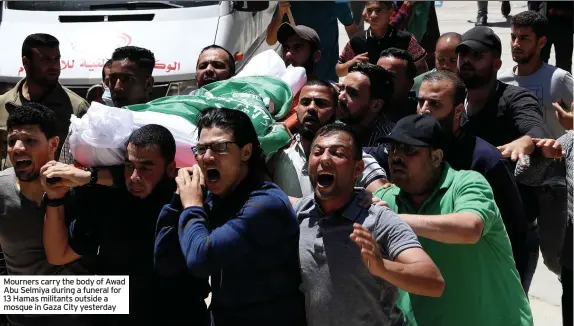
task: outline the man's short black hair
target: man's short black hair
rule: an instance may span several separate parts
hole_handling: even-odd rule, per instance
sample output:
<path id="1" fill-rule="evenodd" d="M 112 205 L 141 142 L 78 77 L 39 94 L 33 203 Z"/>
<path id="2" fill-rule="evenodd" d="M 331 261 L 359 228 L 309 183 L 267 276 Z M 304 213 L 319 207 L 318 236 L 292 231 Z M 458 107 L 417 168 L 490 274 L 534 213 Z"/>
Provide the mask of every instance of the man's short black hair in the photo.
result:
<path id="1" fill-rule="evenodd" d="M 386 57 L 400 59 L 407 63 L 407 67 L 406 71 L 408 79 L 414 79 L 417 75 L 417 69 L 414 62 L 413 58 L 406 50 L 400 49 L 393 47 L 386 49 L 381 52 L 380 57 Z"/>
<path id="2" fill-rule="evenodd" d="M 32 49 L 37 48 L 59 48 L 59 43 L 58 39 L 53 36 L 49 34 L 41 33 L 31 34 L 31 35 L 27 36 L 23 43 L 22 48 L 22 57 L 26 57 L 31 58 L 32 56 Z"/>
<path id="3" fill-rule="evenodd" d="M 512 17 L 511 21 L 511 25 L 518 27 L 530 27 L 536 35 L 538 39 L 543 36 L 547 36 L 548 30 L 548 22 L 547 18 L 538 12 L 534 11 L 525 11 L 517 14 Z"/>
<path id="4" fill-rule="evenodd" d="M 457 106 L 464 103 L 466 96 L 467 91 L 463 81 L 457 74 L 449 71 L 443 70 L 437 70 L 428 74 L 424 76 L 422 83 L 429 82 L 450 81 L 453 85 L 454 89 L 453 100 L 453 106 Z"/>
<path id="5" fill-rule="evenodd" d="M 228 58 L 228 65 L 230 69 L 230 75 L 231 77 L 235 75 L 236 71 L 236 65 L 234 56 L 226 49 L 218 45 L 213 44 L 206 47 L 202 49 L 199 56 L 201 56 L 205 51 L 213 49 L 220 50 L 222 50 L 227 54 Z M 199 63 L 199 57 L 196 64 L 196 68 Z"/>
<path id="6" fill-rule="evenodd" d="M 175 140 L 171 132 L 166 128 L 160 125 L 154 124 L 148 124 L 134 131 L 129 137 L 127 143 L 139 147 L 144 147 L 156 145 L 159 147 L 162 156 L 168 164 L 174 161 L 176 152 L 176 145 Z"/>
<path id="7" fill-rule="evenodd" d="M 105 69 L 109 69 L 110 68 L 113 61 L 114 60 L 111 59 L 107 60 L 102 69 L 102 80 L 105 80 Z"/>
<path id="8" fill-rule="evenodd" d="M 154 54 L 150 50 L 143 48 L 135 46 L 127 46 L 118 48 L 113 52 L 111 60 L 114 61 L 118 61 L 128 59 L 133 62 L 148 76 L 152 75 L 156 60 Z"/>
<path id="9" fill-rule="evenodd" d="M 346 133 L 350 136 L 353 144 L 353 159 L 358 160 L 362 160 L 362 148 L 359 141 L 359 138 L 353 129 L 346 124 L 341 122 L 334 122 L 336 123 L 329 124 L 322 127 L 318 130 L 313 141 L 314 143 L 318 136 L 327 136 L 332 134 L 341 133 L 341 132 Z"/>
<path id="10" fill-rule="evenodd" d="M 54 112 L 49 108 L 41 104 L 34 102 L 30 102 L 19 106 L 13 106 L 9 111 L 7 122 L 7 130 L 10 131 L 18 126 L 31 125 L 37 125 L 48 140 L 58 135 L 58 123 Z"/>
<path id="11" fill-rule="evenodd" d="M 320 86 L 328 88 L 333 105 L 336 106 L 338 103 L 338 98 L 339 94 L 337 90 L 334 85 L 330 82 L 325 80 L 319 79 L 312 79 L 307 81 L 303 87 L 310 86 Z"/>
<path id="12" fill-rule="evenodd" d="M 370 63 L 362 62 L 358 62 L 350 66 L 349 73 L 358 72 L 368 77 L 370 81 L 370 99 L 382 99 L 385 103 L 389 102 L 393 94 L 394 90 L 393 74 L 392 74 L 382 67 Z"/>
<path id="13" fill-rule="evenodd" d="M 249 162 L 249 167 L 250 173 L 260 171 L 265 168 L 263 153 L 256 131 L 248 115 L 240 110 L 225 108 L 208 108 L 200 113 L 197 120 L 198 138 L 203 128 L 218 128 L 226 130 L 233 134 L 234 141 L 240 148 L 250 143 L 252 144 L 252 153 Z"/>

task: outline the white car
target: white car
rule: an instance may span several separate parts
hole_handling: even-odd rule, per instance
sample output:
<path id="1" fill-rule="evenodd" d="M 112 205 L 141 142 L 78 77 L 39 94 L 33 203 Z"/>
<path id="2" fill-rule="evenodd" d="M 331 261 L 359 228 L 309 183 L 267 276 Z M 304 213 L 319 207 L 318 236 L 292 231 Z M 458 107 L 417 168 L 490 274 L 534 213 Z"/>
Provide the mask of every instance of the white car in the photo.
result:
<path id="1" fill-rule="evenodd" d="M 0 63 L 0 95 L 12 87 L 26 74 L 22 66 L 21 46 L 27 36 L 34 33 L 49 33 L 60 41 L 61 65 L 60 82 L 83 97 L 90 86 L 101 82 L 102 67 L 116 48 L 129 45 L 147 48 L 153 52 L 157 60 L 153 74 L 155 83 L 152 99 L 169 95 L 186 95 L 196 88 L 195 71 L 197 59 L 202 48 L 214 44 L 224 47 L 236 56 L 238 71 L 255 55 L 270 48 L 265 41 L 266 29 L 272 18 L 277 2 L 261 1 L 101 1 L 3 1 L 0 10 L 0 43 L 2 47 L 2 59 Z"/>

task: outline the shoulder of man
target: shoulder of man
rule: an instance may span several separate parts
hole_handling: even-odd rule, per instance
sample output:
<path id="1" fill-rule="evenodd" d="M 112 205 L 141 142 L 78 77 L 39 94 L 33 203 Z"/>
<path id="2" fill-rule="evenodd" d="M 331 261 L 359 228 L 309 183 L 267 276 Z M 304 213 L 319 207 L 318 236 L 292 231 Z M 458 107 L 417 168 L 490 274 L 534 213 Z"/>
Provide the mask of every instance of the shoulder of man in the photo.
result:
<path id="1" fill-rule="evenodd" d="M 501 161 L 503 157 L 500 151 L 495 147 L 481 138 L 476 136 L 474 151 L 473 156 L 473 166 L 479 165 L 478 168 L 484 168 L 484 172 L 493 167 Z"/>
<path id="2" fill-rule="evenodd" d="M 19 82 L 17 85 L 0 96 L 0 130 L 6 130 L 6 123 L 8 115 L 9 106 L 14 103 L 19 105 L 18 92 Z"/>
<path id="3" fill-rule="evenodd" d="M 397 210 L 396 199 L 400 191 L 400 188 L 395 185 L 393 185 L 393 186 L 385 188 L 382 187 L 377 190 L 373 193 L 373 196 L 378 198 L 386 202 L 393 211 L 397 212 Z"/>
<path id="4" fill-rule="evenodd" d="M 311 194 L 304 197 L 300 198 L 293 204 L 293 208 L 294 210 L 297 215 L 299 221 L 306 216 L 314 207 L 314 194 Z M 302 218 L 300 218 L 300 214 L 301 216 Z"/>
<path id="5" fill-rule="evenodd" d="M 74 115 L 79 116 L 86 112 L 89 106 L 88 102 L 83 98 L 71 90 L 66 87 L 62 86 L 61 86 L 64 91 L 69 98 L 71 103 Z"/>
<path id="6" fill-rule="evenodd" d="M 12 183 L 12 179 L 15 175 L 15 173 L 14 168 L 6 168 L 8 169 L 2 170 L 0 172 L 0 184 L 5 184 L 3 183 L 8 182 Z"/>

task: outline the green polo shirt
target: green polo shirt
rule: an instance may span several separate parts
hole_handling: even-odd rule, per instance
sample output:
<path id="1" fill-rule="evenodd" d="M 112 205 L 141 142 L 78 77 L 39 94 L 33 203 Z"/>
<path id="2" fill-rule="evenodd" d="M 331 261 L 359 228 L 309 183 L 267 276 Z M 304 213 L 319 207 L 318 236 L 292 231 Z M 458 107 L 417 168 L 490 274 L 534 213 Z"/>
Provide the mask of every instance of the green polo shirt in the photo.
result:
<path id="1" fill-rule="evenodd" d="M 441 215 L 453 213 L 468 212 L 475 213 L 484 220 L 484 228 L 481 239 L 475 244 L 447 244 L 420 237 L 419 241 L 440 270 L 445 280 L 445 290 L 440 298 L 425 297 L 402 292 L 399 305 L 409 320 L 409 325 L 427 326 L 486 326 L 531 326 L 533 322 L 529 303 L 520 283 L 519 275 L 516 269 L 508 237 L 490 187 L 482 175 L 473 171 L 456 171 L 445 163 L 438 186 L 418 209 L 411 205 L 403 192 L 396 186 L 376 191 L 375 196 L 387 202 L 392 209 L 400 214 Z"/>

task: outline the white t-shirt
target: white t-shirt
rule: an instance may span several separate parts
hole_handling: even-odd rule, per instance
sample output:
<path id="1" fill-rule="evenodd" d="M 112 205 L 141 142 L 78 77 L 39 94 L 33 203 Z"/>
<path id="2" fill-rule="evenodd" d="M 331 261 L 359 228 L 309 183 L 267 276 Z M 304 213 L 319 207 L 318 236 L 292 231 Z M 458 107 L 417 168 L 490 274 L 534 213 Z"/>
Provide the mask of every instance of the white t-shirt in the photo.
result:
<path id="1" fill-rule="evenodd" d="M 571 74 L 564 70 L 545 63 L 543 63 L 541 67 L 533 74 L 526 76 L 519 76 L 514 73 L 516 66 L 510 69 L 499 71 L 497 79 L 504 83 L 529 89 L 536 95 L 543 110 L 543 115 L 545 124 L 553 138 L 557 139 L 565 133 L 565 129 L 561 125 L 556 117 L 555 110 L 552 105 L 553 101 L 559 103 L 562 107 L 568 111 L 573 100 L 573 78 Z"/>

